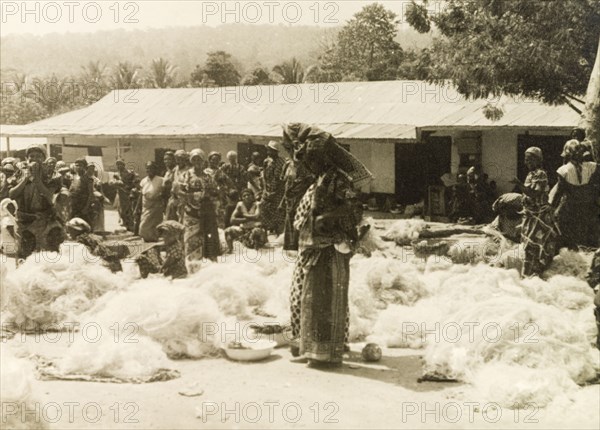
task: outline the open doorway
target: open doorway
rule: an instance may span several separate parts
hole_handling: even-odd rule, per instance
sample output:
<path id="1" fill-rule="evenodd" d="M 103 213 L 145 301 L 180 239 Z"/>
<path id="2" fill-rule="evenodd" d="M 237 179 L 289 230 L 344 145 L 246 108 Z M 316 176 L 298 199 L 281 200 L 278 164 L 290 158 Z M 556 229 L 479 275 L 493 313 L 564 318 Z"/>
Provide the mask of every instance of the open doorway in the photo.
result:
<path id="1" fill-rule="evenodd" d="M 555 136 L 523 135 L 519 135 L 517 140 L 518 144 L 518 176 L 520 180 L 524 181 L 527 174 L 527 169 L 524 163 L 524 154 L 527 148 L 534 146 L 539 147 L 543 152 L 544 157 L 543 166 L 547 173 L 549 178 L 549 185 L 552 186 L 557 182 L 557 177 L 556 170 L 563 164 L 561 155 L 564 145 L 569 139 L 569 135 Z"/>
<path id="2" fill-rule="evenodd" d="M 414 144 L 396 143 L 395 148 L 395 191 L 397 201 L 402 204 L 414 204 L 424 199 L 428 186 L 441 184 L 440 178 L 451 170 L 451 156 L 452 138 L 447 136 L 424 136 L 421 143 Z"/>

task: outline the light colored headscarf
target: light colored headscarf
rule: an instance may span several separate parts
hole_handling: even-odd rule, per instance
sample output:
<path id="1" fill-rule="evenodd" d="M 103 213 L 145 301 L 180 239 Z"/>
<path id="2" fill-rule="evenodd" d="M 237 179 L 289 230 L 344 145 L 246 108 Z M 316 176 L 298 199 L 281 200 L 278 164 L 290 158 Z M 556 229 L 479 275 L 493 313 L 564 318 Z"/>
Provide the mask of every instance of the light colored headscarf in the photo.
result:
<path id="1" fill-rule="evenodd" d="M 205 161 L 207 160 L 206 153 L 202 150 L 198 148 L 199 149 L 194 149 L 190 151 L 190 161 L 194 159 L 192 158 L 199 157 L 203 160 L 201 161 Z"/>
<path id="2" fill-rule="evenodd" d="M 543 159 L 543 154 L 542 150 L 538 147 L 532 146 L 533 147 L 529 147 L 525 152 L 525 154 L 530 154 L 534 156 L 539 159 L 540 163 Z"/>

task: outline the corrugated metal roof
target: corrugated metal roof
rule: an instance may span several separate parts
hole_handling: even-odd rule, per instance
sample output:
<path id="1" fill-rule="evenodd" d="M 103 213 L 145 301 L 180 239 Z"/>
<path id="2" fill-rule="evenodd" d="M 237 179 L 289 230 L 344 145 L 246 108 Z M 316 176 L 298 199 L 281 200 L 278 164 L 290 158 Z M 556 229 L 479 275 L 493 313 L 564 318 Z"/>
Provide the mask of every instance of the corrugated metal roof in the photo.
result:
<path id="1" fill-rule="evenodd" d="M 419 81 L 388 81 L 384 82 L 362 82 L 192 89 L 151 89 L 114 91 L 91 106 L 20 127 L 1 127 L 0 134 L 4 136 L 82 136 L 129 137 L 223 135 L 280 136 L 282 123 L 303 122 L 318 125 L 340 138 L 415 140 L 417 127 L 571 127 L 577 124 L 579 117 L 569 106 L 550 106 L 534 101 L 502 97 L 498 103 L 505 115 L 497 122 L 486 119 L 483 113 L 486 100 L 468 100 L 459 94 L 451 86 L 439 86 Z"/>

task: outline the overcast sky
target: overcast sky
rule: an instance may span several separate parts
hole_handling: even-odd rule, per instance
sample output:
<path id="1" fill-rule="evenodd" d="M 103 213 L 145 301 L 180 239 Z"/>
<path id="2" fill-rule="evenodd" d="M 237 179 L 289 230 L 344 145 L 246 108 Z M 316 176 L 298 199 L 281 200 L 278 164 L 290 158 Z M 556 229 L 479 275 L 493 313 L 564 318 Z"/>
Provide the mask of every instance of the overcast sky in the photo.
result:
<path id="1" fill-rule="evenodd" d="M 101 30 L 162 28 L 171 26 L 216 25 L 228 23 L 307 25 L 334 26 L 343 24 L 364 6 L 374 1 L 231 1 L 93 1 L 2 1 L 0 3 L 1 18 L 0 35 L 4 36 L 13 33 L 29 33 L 40 35 L 56 32 L 93 32 Z M 380 1 L 401 18 L 410 0 Z M 428 9 L 435 11 L 441 7 L 442 2 L 432 0 Z"/>

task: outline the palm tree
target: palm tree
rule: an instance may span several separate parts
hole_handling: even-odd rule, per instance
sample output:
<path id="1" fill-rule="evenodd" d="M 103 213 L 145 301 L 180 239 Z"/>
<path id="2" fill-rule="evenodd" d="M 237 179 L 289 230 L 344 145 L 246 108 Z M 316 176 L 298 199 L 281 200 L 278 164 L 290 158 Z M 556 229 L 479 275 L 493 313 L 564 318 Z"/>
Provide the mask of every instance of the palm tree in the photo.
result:
<path id="1" fill-rule="evenodd" d="M 136 65 L 133 65 L 128 62 L 119 62 L 115 68 L 113 72 L 112 79 L 112 84 L 113 88 L 119 90 L 126 89 L 139 88 L 140 79 L 138 71 L 139 71 L 140 67 Z"/>
<path id="2" fill-rule="evenodd" d="M 35 78 L 32 80 L 33 94 L 36 102 L 43 106 L 50 115 L 62 108 L 67 108 L 75 103 L 76 92 L 74 79 L 68 78 L 58 78 L 55 74 L 46 79 L 40 78 Z"/>
<path id="3" fill-rule="evenodd" d="M 101 64 L 100 61 L 91 61 L 85 66 L 81 66 L 83 71 L 82 78 L 85 83 L 93 83 L 99 85 L 103 85 L 105 82 L 105 75 L 107 70 L 106 66 Z"/>
<path id="4" fill-rule="evenodd" d="M 296 84 L 304 82 L 304 71 L 301 65 L 294 56 L 290 61 L 286 61 L 279 65 L 276 65 L 272 70 L 280 84 Z"/>
<path id="5" fill-rule="evenodd" d="M 176 75 L 176 71 L 177 67 L 170 64 L 169 61 L 162 58 L 157 58 L 152 61 L 150 72 L 149 80 L 152 87 L 157 88 L 167 88 L 172 87 L 175 81 Z"/>
<path id="6" fill-rule="evenodd" d="M 16 87 L 16 88 L 19 92 L 25 90 L 27 84 L 29 79 L 28 78 L 27 74 L 23 73 L 15 72 L 12 76 L 12 83 L 14 83 Z"/>

